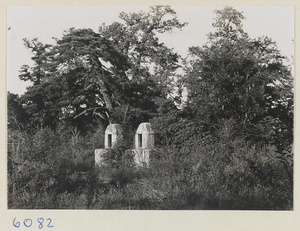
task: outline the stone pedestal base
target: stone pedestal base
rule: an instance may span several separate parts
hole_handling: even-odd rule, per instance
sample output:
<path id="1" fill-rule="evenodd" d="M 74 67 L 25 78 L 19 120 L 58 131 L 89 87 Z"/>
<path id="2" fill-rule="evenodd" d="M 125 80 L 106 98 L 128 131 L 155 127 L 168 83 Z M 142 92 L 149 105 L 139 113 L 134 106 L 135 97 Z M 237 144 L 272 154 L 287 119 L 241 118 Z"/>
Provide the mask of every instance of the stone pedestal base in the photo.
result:
<path id="1" fill-rule="evenodd" d="M 95 149 L 95 165 L 98 166 L 102 165 L 103 163 L 102 164 L 103 154 L 108 150 L 106 149 Z"/>
<path id="2" fill-rule="evenodd" d="M 151 155 L 154 151 L 154 149 L 149 149 L 142 148 L 138 149 L 126 150 L 126 152 L 133 152 L 134 156 L 134 161 L 137 167 L 149 167 L 149 166 Z M 95 159 L 95 165 L 98 166 L 103 166 L 103 155 L 109 150 L 105 148 L 102 149 L 96 149 L 94 153 Z"/>
<path id="3" fill-rule="evenodd" d="M 152 151 L 152 149 L 134 149 L 132 150 L 134 153 L 134 160 L 137 166 L 140 167 L 149 167 L 150 156 Z"/>

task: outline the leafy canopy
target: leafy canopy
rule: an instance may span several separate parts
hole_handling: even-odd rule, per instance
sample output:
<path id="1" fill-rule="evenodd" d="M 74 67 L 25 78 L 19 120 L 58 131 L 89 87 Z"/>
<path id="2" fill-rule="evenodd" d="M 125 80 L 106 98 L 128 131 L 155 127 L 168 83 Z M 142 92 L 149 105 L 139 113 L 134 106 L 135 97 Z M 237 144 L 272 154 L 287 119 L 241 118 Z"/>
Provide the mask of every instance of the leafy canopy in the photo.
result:
<path id="1" fill-rule="evenodd" d="M 172 83 L 174 72 L 178 67 L 179 56 L 164 44 L 159 42 L 157 33 L 169 32 L 176 28 L 180 29 L 185 25 L 178 22 L 175 12 L 169 6 L 156 6 L 151 8 L 149 13 L 142 12 L 129 14 L 121 13 L 120 17 L 125 23 L 114 23 L 108 26 L 102 25 L 97 33 L 90 29 L 77 29 L 71 28 L 64 33 L 61 39 L 56 39 L 55 45 L 43 44 L 36 39 L 31 41 L 24 39 L 26 47 L 32 51 L 34 64 L 31 68 L 25 64 L 20 71 L 20 79 L 34 83 L 21 98 L 27 112 L 31 117 L 32 123 L 38 126 L 50 126 L 54 129 L 58 124 L 63 123 L 78 127 L 84 130 L 89 124 L 115 122 L 119 122 L 133 120 L 137 123 L 151 118 L 158 108 L 157 99 L 166 97 L 172 90 Z"/>
<path id="2" fill-rule="evenodd" d="M 292 142 L 293 118 L 293 107 L 292 78 L 290 69 L 285 64 L 285 57 L 283 57 L 273 41 L 267 37 L 263 37 L 256 39 L 251 39 L 243 29 L 242 20 L 244 19 L 243 14 L 230 7 L 227 7 L 222 10 L 217 10 L 214 25 L 215 31 L 210 33 L 208 37 L 208 42 L 202 47 L 192 47 L 189 49 L 190 53 L 190 58 L 187 62 L 186 75 L 182 80 L 189 90 L 189 100 L 188 105 L 202 122 L 210 130 L 223 119 L 228 119 L 233 118 L 240 126 L 236 135 L 242 135 L 256 142 L 262 139 L 266 142 L 269 140 L 280 145 L 286 145 L 287 141 L 282 139 L 284 137 L 288 139 L 290 144 Z M 277 140 L 280 135 L 281 141 Z"/>

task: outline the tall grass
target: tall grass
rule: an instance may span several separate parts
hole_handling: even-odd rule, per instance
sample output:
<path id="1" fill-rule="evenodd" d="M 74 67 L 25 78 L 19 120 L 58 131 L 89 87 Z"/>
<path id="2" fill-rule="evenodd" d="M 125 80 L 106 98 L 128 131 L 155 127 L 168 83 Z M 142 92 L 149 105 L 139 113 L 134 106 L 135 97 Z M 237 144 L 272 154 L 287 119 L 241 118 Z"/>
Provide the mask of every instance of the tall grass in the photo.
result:
<path id="1" fill-rule="evenodd" d="M 37 130 L 32 137 L 21 131 L 9 131 L 8 176 L 8 208 L 15 209 L 154 209 L 167 210 L 186 209 L 259 210 L 293 210 L 293 156 L 276 152 L 275 146 L 267 145 L 251 144 L 242 137 L 238 137 L 234 135 L 232 124 L 228 121 L 219 128 L 213 138 L 208 136 L 197 139 L 186 140 L 183 144 L 163 146 L 153 152 L 149 168 L 138 168 L 134 166 L 132 154 L 126 152 L 127 144 L 121 144 L 108 152 L 106 157 L 107 165 L 95 168 L 93 160 L 94 147 L 101 147 L 96 141 L 104 138 L 99 131 L 84 137 L 74 129 L 67 139 L 47 128 Z"/>

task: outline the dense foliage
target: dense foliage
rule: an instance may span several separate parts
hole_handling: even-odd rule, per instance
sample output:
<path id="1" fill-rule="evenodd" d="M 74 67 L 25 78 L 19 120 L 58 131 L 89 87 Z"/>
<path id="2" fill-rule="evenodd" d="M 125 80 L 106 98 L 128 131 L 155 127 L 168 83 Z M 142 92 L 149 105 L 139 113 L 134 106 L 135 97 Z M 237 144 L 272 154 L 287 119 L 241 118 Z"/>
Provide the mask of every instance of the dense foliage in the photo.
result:
<path id="1" fill-rule="evenodd" d="M 34 66 L 23 65 L 19 78 L 33 83 L 21 97 L 8 92 L 8 208 L 21 209 L 207 209 L 246 209 L 293 210 L 293 81 L 290 69 L 273 41 L 266 37 L 251 39 L 242 28 L 243 14 L 230 7 L 216 11 L 214 30 L 209 34 L 207 43 L 201 47 L 191 47 L 189 56 L 182 61 L 181 57 L 159 40 L 159 34 L 182 28 L 186 24 L 179 22 L 174 11 L 168 6 L 155 6 L 149 11 L 129 14 L 121 13 L 120 17 L 124 22 L 100 26 L 98 33 L 88 29 L 70 29 L 53 45 L 41 43 L 36 39 L 24 43 L 33 53 Z M 152 153 L 149 168 L 139 168 L 135 166 L 132 143 L 138 123 L 150 121 L 155 132 L 156 146 Z M 94 166 L 94 149 L 103 148 L 105 126 L 111 122 L 122 124 L 124 133 L 118 144 L 103 155 L 103 167 Z M 183 86 L 188 89 L 189 97 L 187 102 L 179 108 L 180 98 L 173 96 L 176 87 L 180 96 Z M 179 67 L 185 72 L 178 76 Z"/>
<path id="2" fill-rule="evenodd" d="M 266 37 L 255 39 L 250 39 L 247 34 L 243 31 L 241 21 L 243 17 L 240 13 L 231 8 L 226 8 L 222 11 L 216 11 L 217 17 L 214 24 L 216 31 L 210 34 L 208 43 L 202 47 L 196 47 L 190 48 L 190 52 L 193 58 L 187 68 L 187 74 L 184 81 L 188 87 L 190 95 L 189 106 L 194 110 L 196 115 L 201 119 L 203 124 L 208 126 L 215 126 L 220 119 L 228 119 L 232 118 L 241 125 L 239 134 L 248 139 L 256 143 L 261 141 L 265 143 L 269 140 L 271 144 L 275 144 L 282 149 L 286 149 L 288 144 L 285 139 L 291 140 L 293 135 L 293 99 L 292 86 L 293 82 L 289 68 L 284 65 L 284 58 L 276 47 L 276 44 L 270 39 Z M 278 140 L 279 136 L 284 139 Z"/>

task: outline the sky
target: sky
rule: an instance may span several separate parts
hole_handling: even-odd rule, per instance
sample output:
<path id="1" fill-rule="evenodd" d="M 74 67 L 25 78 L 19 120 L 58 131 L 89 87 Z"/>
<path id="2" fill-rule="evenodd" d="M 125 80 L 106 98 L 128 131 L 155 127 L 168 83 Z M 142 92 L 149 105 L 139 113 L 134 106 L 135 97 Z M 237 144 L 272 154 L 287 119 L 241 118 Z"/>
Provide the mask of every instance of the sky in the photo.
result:
<path id="1" fill-rule="evenodd" d="M 32 64 L 30 51 L 25 48 L 23 38 L 31 39 L 37 37 L 42 43 L 54 43 L 53 37 L 60 38 L 64 31 L 72 27 L 78 28 L 90 28 L 97 32 L 100 25 L 104 23 L 108 25 L 115 21 L 121 21 L 118 16 L 120 12 L 137 12 L 141 10 L 145 11 L 149 11 L 149 6 L 8 6 L 7 11 L 7 27 L 10 28 L 7 32 L 7 90 L 13 93 L 21 95 L 26 91 L 26 86 L 31 84 L 18 79 L 19 71 L 21 66 L 25 64 Z M 236 9 L 242 12 L 246 19 L 243 21 L 244 31 L 248 33 L 251 38 L 257 38 L 261 36 L 267 36 L 277 43 L 279 50 L 292 61 L 292 57 L 294 52 L 294 8 L 290 6 L 232 6 Z M 170 6 L 176 11 L 178 19 L 182 22 L 190 23 L 184 28 L 181 31 L 177 30 L 160 38 L 166 44 L 184 57 L 187 55 L 188 48 L 192 46 L 203 46 L 207 40 L 207 34 L 213 30 L 212 24 L 215 16 L 213 10 L 224 8 L 221 6 Z"/>

